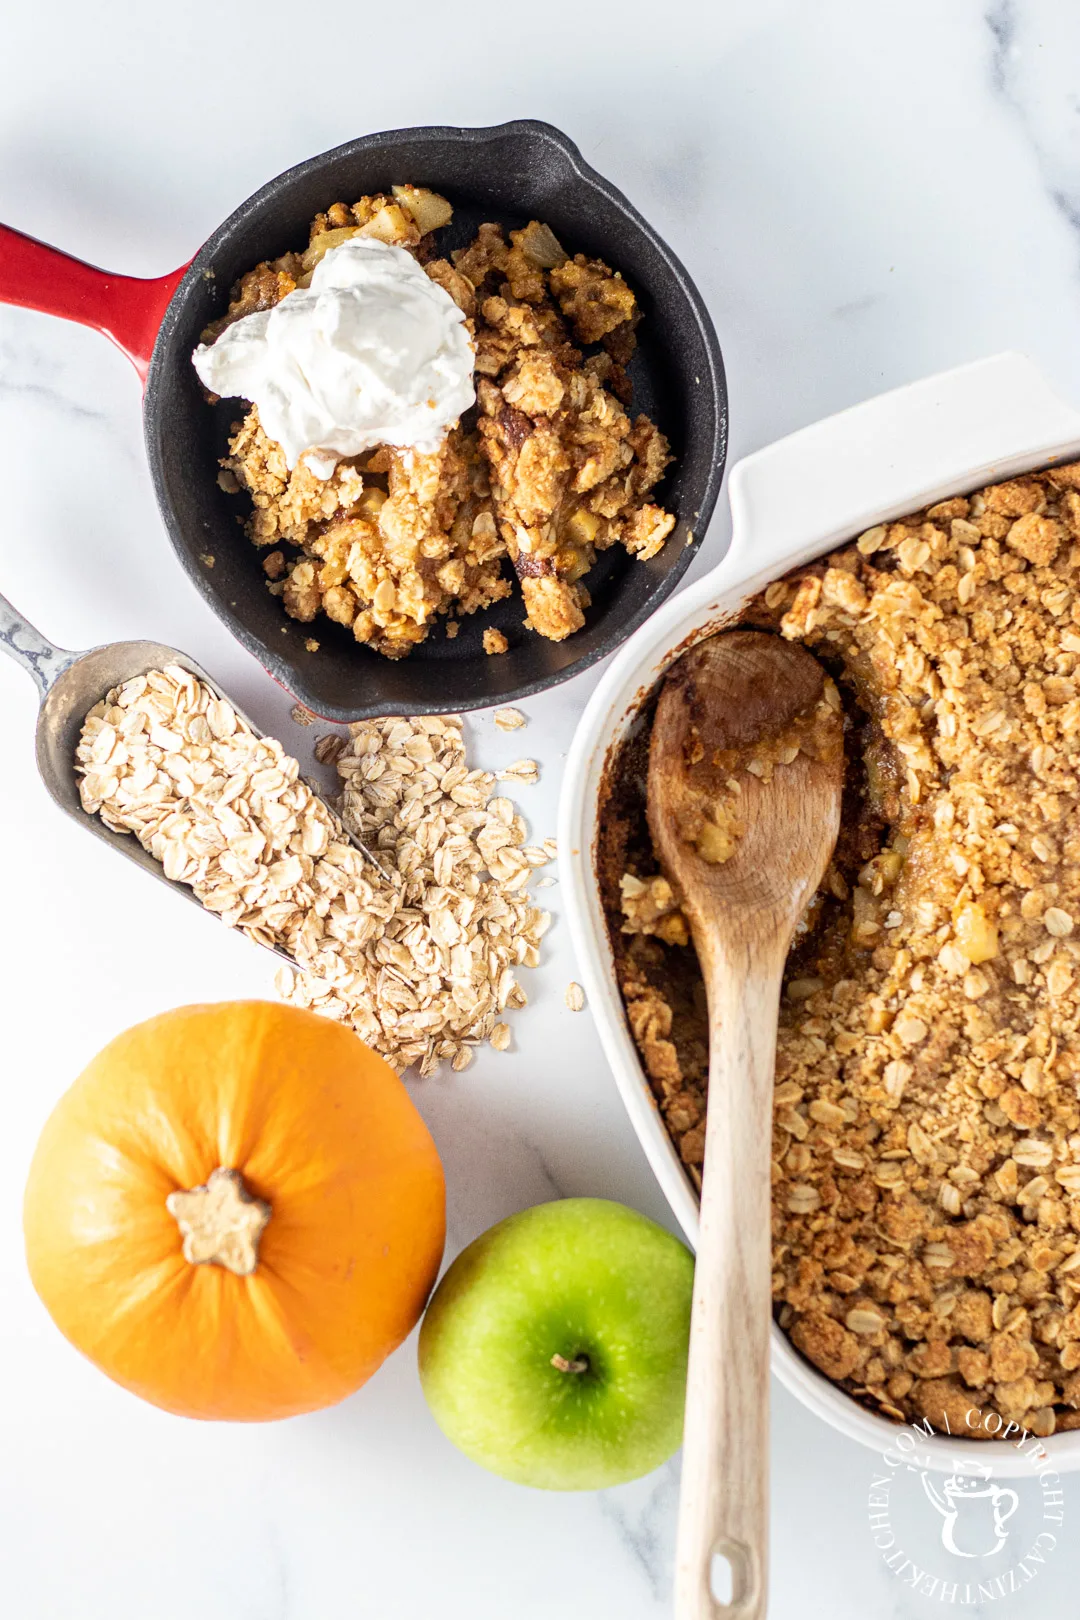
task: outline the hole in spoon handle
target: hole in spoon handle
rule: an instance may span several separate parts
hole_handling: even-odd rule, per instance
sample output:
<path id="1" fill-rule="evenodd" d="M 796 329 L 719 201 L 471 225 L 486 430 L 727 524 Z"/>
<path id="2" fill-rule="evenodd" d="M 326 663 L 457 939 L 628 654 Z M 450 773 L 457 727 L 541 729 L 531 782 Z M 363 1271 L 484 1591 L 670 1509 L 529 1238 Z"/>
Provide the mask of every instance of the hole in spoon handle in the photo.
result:
<path id="1" fill-rule="evenodd" d="M 765 1614 L 761 1604 L 762 1591 L 758 1561 L 753 1549 L 742 1542 L 724 1538 L 714 1542 L 705 1574 L 705 1583 L 714 1620 L 758 1620 Z"/>

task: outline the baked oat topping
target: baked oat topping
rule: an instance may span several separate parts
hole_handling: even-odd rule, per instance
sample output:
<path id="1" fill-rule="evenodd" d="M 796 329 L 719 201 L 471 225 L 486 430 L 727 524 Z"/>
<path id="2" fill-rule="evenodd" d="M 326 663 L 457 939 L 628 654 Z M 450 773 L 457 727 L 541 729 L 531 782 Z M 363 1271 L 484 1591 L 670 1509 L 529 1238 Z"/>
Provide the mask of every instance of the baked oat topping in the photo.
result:
<path id="1" fill-rule="evenodd" d="M 686 946 L 690 939 L 689 928 L 671 884 L 665 876 L 659 874 L 643 879 L 625 871 L 620 880 L 620 907 L 623 919 L 621 927 L 624 934 L 655 935 L 668 944 Z"/>
<path id="2" fill-rule="evenodd" d="M 431 235 L 452 217 L 447 200 L 417 187 L 396 187 L 392 193 L 334 205 L 313 221 L 308 248 L 252 269 L 236 286 L 227 315 L 203 334 L 209 342 L 235 320 L 267 309 L 306 284 L 323 256 L 353 236 L 370 236 L 411 253 L 460 307 L 475 341 L 479 403 L 430 455 L 382 447 L 368 455 L 340 459 L 327 479 L 303 459 L 290 471 L 282 447 L 266 436 L 254 405 L 234 428 L 219 480 L 226 492 L 246 491 L 254 508 L 245 528 L 254 545 L 271 548 L 264 563 L 268 586 L 289 616 L 308 624 L 322 612 L 386 657 L 401 658 L 427 636 L 440 615 L 480 612 L 512 593 L 502 562 L 508 557 L 520 581 L 529 628 L 558 641 L 580 629 L 589 599 L 583 580 L 599 552 L 618 543 L 641 561 L 657 555 L 676 519 L 648 498 L 672 459 L 666 438 L 645 415 L 629 416 L 631 387 L 627 371 L 640 315 L 633 290 L 603 262 L 566 254 L 548 227 L 537 221 L 507 235 L 499 225 L 483 224 L 470 246 L 442 259 Z M 502 631 L 485 632 L 485 651 L 506 651 Z"/>
<path id="3" fill-rule="evenodd" d="M 773 1172 L 774 1290 L 778 1319 L 800 1351 L 853 1395 L 897 1421 L 918 1418 L 963 1434 L 971 1407 L 993 1410 L 1040 1436 L 1080 1426 L 1080 937 L 1080 835 L 1077 826 L 1080 707 L 1080 463 L 1011 480 L 871 529 L 852 545 L 769 586 L 742 614 L 742 622 L 805 642 L 830 670 L 844 698 L 848 781 L 838 850 L 789 957 L 779 1023 Z M 707 1042 L 703 988 L 692 951 L 678 935 L 676 898 L 661 891 L 645 825 L 640 737 L 628 749 L 602 821 L 601 869 L 628 1019 L 669 1129 L 694 1180 L 703 1161 Z"/>
<path id="4" fill-rule="evenodd" d="M 135 834 L 171 879 L 189 884 L 203 905 L 259 943 L 283 950 L 297 965 L 279 970 L 278 989 L 287 999 L 348 1024 L 399 1072 L 414 1065 L 426 1076 L 444 1061 L 461 1070 L 477 1044 L 493 1037 L 503 1011 L 526 1005 L 516 969 L 536 964 L 550 916 L 531 905 L 526 883 L 549 856 L 527 842 L 527 826 L 509 798 L 493 797 L 494 777 L 467 765 L 460 720 L 453 716 L 361 722 L 320 757 L 334 757 L 342 783 L 341 820 L 308 786 L 277 740 L 257 737 L 232 708 L 186 670 L 174 665 L 125 682 L 87 715 L 76 753 L 82 806 L 115 832 Z M 348 839 L 342 825 L 370 848 L 391 879 L 370 865 Z"/>

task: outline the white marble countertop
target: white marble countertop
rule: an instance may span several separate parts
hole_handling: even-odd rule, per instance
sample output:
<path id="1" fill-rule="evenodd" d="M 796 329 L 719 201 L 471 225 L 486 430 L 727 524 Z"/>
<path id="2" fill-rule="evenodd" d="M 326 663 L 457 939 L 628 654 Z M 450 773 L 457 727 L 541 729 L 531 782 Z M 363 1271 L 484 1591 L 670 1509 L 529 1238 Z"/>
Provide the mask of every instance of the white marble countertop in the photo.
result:
<path id="1" fill-rule="evenodd" d="M 421 123 L 485 123 L 532 115 L 560 124 L 664 233 L 697 279 L 718 327 L 731 389 L 731 458 L 881 389 L 1009 346 L 1027 351 L 1073 402 L 1080 402 L 1080 12 L 1067 0 L 880 0 L 728 0 L 722 5 L 552 0 L 542 9 L 457 7 L 419 0 L 407 11 L 326 0 L 315 11 L 269 0 L 253 10 L 62 0 L 7 9 L 0 53 L 0 219 L 117 271 L 159 275 L 184 260 L 241 199 L 285 166 L 364 131 Z M 368 1620 L 549 1620 L 553 1616 L 646 1620 L 669 1612 L 677 1462 L 633 1486 L 587 1497 L 535 1494 L 488 1476 L 454 1452 L 426 1413 L 409 1344 L 354 1399 L 316 1416 L 252 1428 L 185 1423 L 137 1402 L 84 1363 L 55 1332 L 26 1279 L 19 1224 L 22 1183 L 41 1122 L 88 1058 L 118 1030 L 171 1004 L 271 992 L 272 960 L 120 864 L 52 810 L 34 774 L 32 685 L 7 661 L 0 664 L 0 820 L 5 1118 L 0 1144 L 0 1611 L 16 1620 Z M 312 740 L 288 721 L 288 700 L 203 608 L 174 561 L 155 508 L 141 445 L 139 387 L 125 359 L 93 332 L 0 307 L 0 459 L 4 482 L 0 589 L 64 646 L 146 636 L 185 647 L 266 727 L 300 750 Z M 589 1018 L 562 1006 L 574 966 L 554 887 L 556 921 L 508 1056 L 486 1052 L 469 1071 L 414 1088 L 449 1171 L 451 1253 L 507 1212 L 559 1194 L 602 1193 L 667 1218 L 606 1071 Z M 1066 1542 L 1020 1595 L 962 1590 L 972 1571 L 941 1553 L 939 1522 L 903 1473 L 910 1559 L 962 1584 L 929 1597 L 883 1563 L 866 1523 L 875 1457 L 835 1435 L 774 1389 L 772 1613 L 779 1620 L 923 1615 L 950 1606 L 1011 1619 L 1074 1612 L 1080 1553 Z M 468 728 L 482 762 L 535 754 L 544 777 L 518 795 L 539 836 L 553 832 L 561 760 L 594 676 L 528 703 L 527 751 L 480 715 Z M 721 509 L 695 568 L 714 562 L 728 535 Z"/>

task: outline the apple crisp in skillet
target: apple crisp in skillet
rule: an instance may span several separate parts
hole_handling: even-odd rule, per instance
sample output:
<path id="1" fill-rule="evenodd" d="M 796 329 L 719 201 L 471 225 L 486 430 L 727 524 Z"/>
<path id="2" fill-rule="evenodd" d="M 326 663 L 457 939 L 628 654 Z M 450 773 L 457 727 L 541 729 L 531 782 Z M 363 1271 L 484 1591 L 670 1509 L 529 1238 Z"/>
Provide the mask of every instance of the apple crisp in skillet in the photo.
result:
<path id="1" fill-rule="evenodd" d="M 599 552 L 617 544 L 642 562 L 658 554 L 675 524 L 675 517 L 648 498 L 672 460 L 667 439 L 645 415 L 631 416 L 630 363 L 641 313 L 633 289 L 605 263 L 566 252 L 547 226 L 537 221 L 509 234 L 498 224 L 484 223 L 468 246 L 442 258 L 436 239 L 453 215 L 447 199 L 413 185 L 348 204 L 336 203 L 313 220 L 308 247 L 255 267 L 238 282 L 226 316 L 202 334 L 211 345 L 235 322 L 269 311 L 308 287 L 325 256 L 362 237 L 410 255 L 462 313 L 471 338 L 476 403 L 429 450 L 381 444 L 364 455 L 302 457 L 292 466 L 251 405 L 234 427 L 218 481 L 229 493 L 246 492 L 253 501 L 245 532 L 266 553 L 263 570 L 289 616 L 307 624 L 323 613 L 389 659 L 406 656 L 443 617 L 448 635 L 456 635 L 459 620 L 512 594 L 516 573 L 528 629 L 557 642 L 582 628 L 590 598 L 584 581 Z M 507 650 L 506 637 L 493 628 L 483 642 L 489 654 Z"/>

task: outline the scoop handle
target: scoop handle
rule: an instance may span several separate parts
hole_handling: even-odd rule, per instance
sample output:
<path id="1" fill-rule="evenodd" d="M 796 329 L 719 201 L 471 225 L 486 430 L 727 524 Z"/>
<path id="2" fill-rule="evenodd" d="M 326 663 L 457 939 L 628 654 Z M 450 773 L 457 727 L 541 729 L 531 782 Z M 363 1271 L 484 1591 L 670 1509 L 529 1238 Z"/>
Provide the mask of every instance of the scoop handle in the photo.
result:
<path id="1" fill-rule="evenodd" d="M 154 343 L 167 307 L 188 266 L 184 266 L 164 277 L 149 279 L 112 275 L 6 226 L 0 224 L 0 303 L 6 303 L 69 319 L 103 332 L 129 357 L 145 384 Z"/>
<path id="2" fill-rule="evenodd" d="M 38 689 L 40 696 L 44 698 L 58 677 L 70 664 L 74 655 L 68 651 L 54 646 L 0 594 L 0 648 L 31 675 Z"/>

